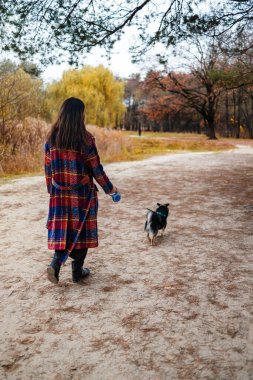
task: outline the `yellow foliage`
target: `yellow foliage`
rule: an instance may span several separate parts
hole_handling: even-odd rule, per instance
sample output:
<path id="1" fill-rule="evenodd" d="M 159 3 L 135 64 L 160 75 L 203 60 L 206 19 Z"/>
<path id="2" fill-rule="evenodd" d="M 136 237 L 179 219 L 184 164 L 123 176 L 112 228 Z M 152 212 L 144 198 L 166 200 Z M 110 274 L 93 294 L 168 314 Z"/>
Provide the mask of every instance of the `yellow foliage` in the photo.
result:
<path id="1" fill-rule="evenodd" d="M 79 98 L 85 103 L 86 111 L 86 123 L 93 124 L 103 127 L 106 126 L 114 127 L 116 124 L 121 122 L 125 108 L 123 103 L 124 83 L 115 79 L 111 71 L 100 65 L 97 67 L 84 66 L 84 68 L 77 70 L 69 70 L 64 73 L 61 80 L 48 86 L 47 93 L 47 107 L 50 115 L 54 118 L 58 112 L 60 106 L 65 99 L 71 97 L 75 97 Z"/>
<path id="2" fill-rule="evenodd" d="M 38 116 L 42 109 L 43 103 L 41 87 L 42 87 L 42 82 L 37 78 L 32 77 L 20 68 L 11 72 L 6 72 L 0 73 L 0 107 L 1 111 L 0 118 L 0 126 L 3 128 L 17 120 L 20 121 L 24 121 L 27 116 Z M 1 131 L 1 137 L 4 138 L 2 129 Z"/>

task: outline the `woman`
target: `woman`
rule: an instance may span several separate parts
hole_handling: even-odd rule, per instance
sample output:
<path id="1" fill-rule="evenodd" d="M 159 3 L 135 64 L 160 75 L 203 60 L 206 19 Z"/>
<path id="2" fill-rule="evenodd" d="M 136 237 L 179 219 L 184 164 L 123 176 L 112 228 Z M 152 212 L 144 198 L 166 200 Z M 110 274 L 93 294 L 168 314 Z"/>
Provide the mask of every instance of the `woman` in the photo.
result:
<path id="1" fill-rule="evenodd" d="M 45 170 L 47 189 L 50 196 L 47 226 L 48 232 L 48 248 L 55 251 L 51 264 L 47 267 L 47 275 L 50 282 L 58 283 L 61 265 L 67 260 L 69 255 L 72 259 L 72 281 L 78 283 L 90 274 L 89 269 L 83 267 L 88 248 L 98 247 L 97 224 L 97 213 L 98 207 L 97 188 L 93 181 L 93 177 L 107 194 L 111 194 L 117 191 L 104 172 L 97 150 L 94 137 L 85 129 L 84 116 L 85 109 L 84 104 L 80 99 L 70 98 L 64 101 L 59 113 L 57 121 L 53 124 L 45 145 Z"/>

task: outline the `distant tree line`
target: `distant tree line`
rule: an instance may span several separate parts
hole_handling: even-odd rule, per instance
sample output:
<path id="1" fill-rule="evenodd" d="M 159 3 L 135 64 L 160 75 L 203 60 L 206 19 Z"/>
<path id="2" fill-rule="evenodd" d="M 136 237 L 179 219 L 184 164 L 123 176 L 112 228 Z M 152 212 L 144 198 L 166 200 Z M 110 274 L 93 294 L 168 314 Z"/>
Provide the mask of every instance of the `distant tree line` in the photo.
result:
<path id="1" fill-rule="evenodd" d="M 125 101 L 127 108 L 124 125 L 126 129 L 137 130 L 172 131 L 206 133 L 210 139 L 216 139 L 216 132 L 225 137 L 246 137 L 253 138 L 253 48 L 246 49 L 244 53 L 236 54 L 236 48 L 227 50 L 223 47 L 223 42 L 212 39 L 207 43 L 195 41 L 193 45 L 196 49 L 194 60 L 186 65 L 183 71 L 171 71 L 167 69 L 158 71 L 153 69 L 142 80 L 139 75 L 135 75 L 126 82 L 125 91 Z"/>

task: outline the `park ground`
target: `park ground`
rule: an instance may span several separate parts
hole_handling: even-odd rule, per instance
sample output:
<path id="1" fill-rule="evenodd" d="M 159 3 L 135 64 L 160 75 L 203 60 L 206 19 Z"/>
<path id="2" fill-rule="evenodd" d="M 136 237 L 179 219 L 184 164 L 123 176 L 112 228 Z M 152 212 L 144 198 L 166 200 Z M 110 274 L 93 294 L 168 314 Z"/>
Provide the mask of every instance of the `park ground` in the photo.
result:
<path id="1" fill-rule="evenodd" d="M 93 273 L 83 286 L 72 284 L 70 262 L 62 268 L 59 286 L 48 283 L 45 272 L 52 253 L 47 250 L 45 222 L 47 215 L 48 199 L 43 176 L 38 176 L 9 180 L 0 186 L 1 281 L 0 338 L 0 379 L 44 379 L 65 380 L 69 379 L 114 380 L 128 379 L 139 380 L 209 379 L 236 380 L 253 379 L 253 175 L 253 148 L 246 145 L 233 150 L 213 153 L 184 153 L 153 157 L 142 161 L 106 165 L 106 172 L 122 193 L 122 202 L 114 205 L 108 196 L 99 191 L 99 248 L 89 250 L 86 264 Z M 162 238 L 158 237 L 156 246 L 150 248 L 143 229 L 147 208 L 154 208 L 157 202 L 171 203 L 167 230 Z"/>

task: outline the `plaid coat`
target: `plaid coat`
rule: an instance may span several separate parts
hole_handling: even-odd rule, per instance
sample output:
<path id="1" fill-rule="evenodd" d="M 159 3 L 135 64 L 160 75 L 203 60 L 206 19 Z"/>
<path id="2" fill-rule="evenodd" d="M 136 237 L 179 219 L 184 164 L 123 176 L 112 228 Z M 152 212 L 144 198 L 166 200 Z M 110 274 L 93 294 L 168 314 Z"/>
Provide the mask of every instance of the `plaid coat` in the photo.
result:
<path id="1" fill-rule="evenodd" d="M 48 193 L 50 194 L 49 207 L 49 211 L 47 223 L 48 235 L 48 248 L 54 250 L 66 250 L 69 255 L 73 249 L 92 248 L 98 246 L 97 220 L 98 203 L 97 196 L 97 188 L 93 181 L 93 177 L 103 189 L 105 193 L 110 193 L 114 187 L 106 175 L 101 164 L 97 150 L 94 137 L 90 137 L 90 143 L 86 153 L 70 150 L 59 150 L 49 144 L 45 144 L 45 174 Z"/>

